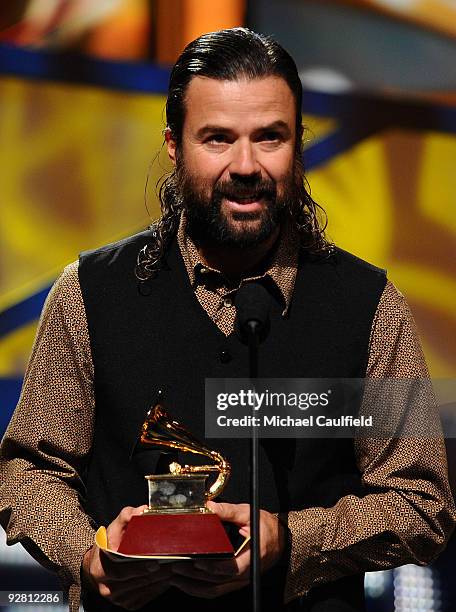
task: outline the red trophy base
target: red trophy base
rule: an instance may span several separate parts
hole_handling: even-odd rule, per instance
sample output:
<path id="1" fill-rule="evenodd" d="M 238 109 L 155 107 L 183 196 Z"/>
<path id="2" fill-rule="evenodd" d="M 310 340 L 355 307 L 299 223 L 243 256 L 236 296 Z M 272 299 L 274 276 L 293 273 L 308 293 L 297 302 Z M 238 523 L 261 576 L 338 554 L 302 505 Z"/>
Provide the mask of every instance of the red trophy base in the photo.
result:
<path id="1" fill-rule="evenodd" d="M 233 557 L 234 549 L 218 516 L 211 513 L 183 513 L 181 514 L 145 514 L 132 517 L 128 525 L 119 547 L 118 552 L 128 555 L 169 556 L 187 556 L 198 557 L 202 556 L 221 557 Z"/>

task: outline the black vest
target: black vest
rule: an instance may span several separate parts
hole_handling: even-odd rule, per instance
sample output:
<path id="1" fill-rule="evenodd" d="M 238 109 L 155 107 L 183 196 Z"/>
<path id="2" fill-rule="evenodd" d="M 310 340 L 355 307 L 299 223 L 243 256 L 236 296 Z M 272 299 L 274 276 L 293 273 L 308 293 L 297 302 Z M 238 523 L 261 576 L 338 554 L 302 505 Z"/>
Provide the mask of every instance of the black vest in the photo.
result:
<path id="1" fill-rule="evenodd" d="M 167 255 L 167 267 L 139 291 L 134 269 L 138 252 L 152 237 L 147 231 L 117 243 L 80 255 L 79 276 L 87 317 L 95 375 L 96 416 L 92 451 L 84 477 L 87 490 L 85 508 L 98 525 L 108 525 L 125 505 L 137 506 L 147 502 L 147 489 L 144 475 L 155 471 L 158 454 L 153 451 L 130 455 L 147 411 L 156 398 L 159 389 L 165 389 L 166 409 L 199 439 L 204 440 L 204 382 L 206 377 L 246 377 L 248 372 L 248 350 L 235 334 L 226 338 L 204 311 L 192 289 L 175 239 Z M 319 258 L 301 254 L 291 307 L 287 316 L 282 318 L 283 305 L 278 298 L 272 300 L 270 334 L 260 348 L 259 373 L 261 377 L 364 377 L 367 364 L 369 338 L 373 317 L 386 281 L 384 272 L 337 248 L 331 256 Z M 271 512 L 285 512 L 316 506 L 330 507 L 346 494 L 364 495 L 351 439 L 269 439 L 260 441 L 260 506 Z M 358 575 L 313 589 L 309 595 L 288 609 L 335 610 L 363 610 L 363 575 Z M 248 502 L 248 440 L 208 440 L 208 446 L 216 447 L 232 464 L 232 476 L 219 501 Z M 151 603 L 150 611 L 174 609 L 182 605 L 187 610 L 228 610 L 240 605 L 248 609 L 248 594 L 245 589 L 234 594 L 209 601 L 189 597 L 173 590 Z M 280 610 L 284 579 L 284 569 L 277 568 L 264 580 L 263 610 Z M 84 594 L 84 605 L 91 610 L 116 610 L 94 594 Z"/>

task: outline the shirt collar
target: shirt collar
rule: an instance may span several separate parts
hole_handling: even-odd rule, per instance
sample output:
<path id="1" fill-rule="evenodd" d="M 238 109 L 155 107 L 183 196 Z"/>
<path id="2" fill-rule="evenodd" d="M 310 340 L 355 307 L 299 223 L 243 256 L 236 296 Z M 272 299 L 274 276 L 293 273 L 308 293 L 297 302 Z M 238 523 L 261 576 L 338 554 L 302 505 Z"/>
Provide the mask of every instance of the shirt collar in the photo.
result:
<path id="1" fill-rule="evenodd" d="M 288 220 L 283 226 L 277 244 L 274 248 L 266 271 L 262 275 L 245 278 L 242 282 L 263 279 L 270 279 L 278 290 L 284 305 L 283 316 L 287 314 L 291 303 L 297 271 L 299 252 L 299 235 Z M 218 277 L 220 283 L 223 276 L 220 271 L 212 268 L 203 263 L 196 246 L 186 231 L 186 217 L 184 211 L 181 216 L 177 236 L 178 243 L 192 288 L 196 289 L 198 285 L 203 284 L 203 279 L 208 278 L 206 274 L 211 273 L 212 278 Z"/>

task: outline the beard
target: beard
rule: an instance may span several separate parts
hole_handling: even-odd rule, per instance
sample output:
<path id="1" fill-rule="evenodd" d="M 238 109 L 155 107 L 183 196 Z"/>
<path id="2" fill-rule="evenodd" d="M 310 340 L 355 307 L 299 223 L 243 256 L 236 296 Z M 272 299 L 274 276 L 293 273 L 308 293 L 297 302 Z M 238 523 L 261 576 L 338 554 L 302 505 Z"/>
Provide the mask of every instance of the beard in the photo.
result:
<path id="1" fill-rule="evenodd" d="M 270 179 L 264 179 L 259 176 L 234 177 L 228 181 L 219 181 L 214 184 L 210 181 L 198 180 L 187 172 L 182 160 L 176 170 L 176 194 L 185 211 L 187 224 L 186 230 L 191 239 L 197 244 L 205 244 L 241 248 L 255 247 L 267 240 L 280 225 L 292 201 L 300 196 L 294 170 L 290 170 L 281 183 L 281 189 L 278 193 L 277 183 Z M 252 198 L 264 202 L 259 212 L 232 211 L 227 213 L 223 208 L 224 199 L 237 201 L 243 198 Z"/>

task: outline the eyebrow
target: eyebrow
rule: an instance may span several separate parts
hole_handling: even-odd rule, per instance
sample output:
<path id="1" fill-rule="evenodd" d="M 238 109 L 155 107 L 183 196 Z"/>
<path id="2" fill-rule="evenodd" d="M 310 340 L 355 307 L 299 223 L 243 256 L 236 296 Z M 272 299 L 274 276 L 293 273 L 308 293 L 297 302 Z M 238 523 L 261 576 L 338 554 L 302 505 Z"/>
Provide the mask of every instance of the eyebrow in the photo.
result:
<path id="1" fill-rule="evenodd" d="M 216 125 L 212 125 L 208 124 L 199 129 L 196 135 L 198 138 L 202 138 L 211 133 L 224 134 L 232 133 L 232 129 Z M 256 129 L 255 133 L 267 132 L 270 131 L 279 130 L 284 131 L 288 136 L 290 133 L 290 129 L 288 125 L 285 121 L 281 120 L 277 120 L 268 125 L 262 126 Z"/>

